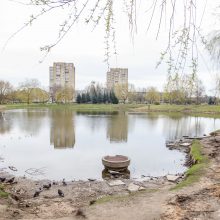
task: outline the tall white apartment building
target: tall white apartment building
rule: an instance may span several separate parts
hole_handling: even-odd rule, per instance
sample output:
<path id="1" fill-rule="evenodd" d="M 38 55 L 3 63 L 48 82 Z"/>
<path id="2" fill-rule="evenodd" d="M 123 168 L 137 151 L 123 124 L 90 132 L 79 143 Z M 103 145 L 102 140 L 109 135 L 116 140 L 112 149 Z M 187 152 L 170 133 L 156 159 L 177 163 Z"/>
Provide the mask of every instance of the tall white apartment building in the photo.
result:
<path id="1" fill-rule="evenodd" d="M 128 69 L 126 68 L 110 68 L 110 70 L 111 71 L 107 72 L 107 89 L 113 89 L 116 84 L 128 84 Z"/>
<path id="2" fill-rule="evenodd" d="M 55 88 L 68 88 L 72 90 L 73 94 L 73 102 L 75 99 L 75 68 L 73 63 L 56 62 L 52 64 L 54 65 L 50 67 L 49 68 L 49 77 L 50 94 L 52 95 L 53 91 L 54 93 Z"/>

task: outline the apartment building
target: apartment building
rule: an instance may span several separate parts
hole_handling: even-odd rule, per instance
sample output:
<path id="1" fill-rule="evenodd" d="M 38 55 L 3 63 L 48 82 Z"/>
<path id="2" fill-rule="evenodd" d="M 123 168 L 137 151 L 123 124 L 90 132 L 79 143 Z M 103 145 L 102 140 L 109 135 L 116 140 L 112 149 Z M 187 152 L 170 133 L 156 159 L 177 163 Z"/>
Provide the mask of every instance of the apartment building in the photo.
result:
<path id="1" fill-rule="evenodd" d="M 126 68 L 110 68 L 110 70 L 111 71 L 107 72 L 107 89 L 113 89 L 116 84 L 128 84 L 128 69 Z"/>
<path id="2" fill-rule="evenodd" d="M 52 64 L 54 65 L 50 67 L 49 68 L 49 80 L 50 92 L 51 96 L 54 96 L 55 90 L 59 89 L 57 88 L 69 89 L 70 92 L 71 90 L 72 96 L 72 100 L 70 101 L 74 101 L 75 99 L 75 68 L 73 63 L 56 62 Z"/>

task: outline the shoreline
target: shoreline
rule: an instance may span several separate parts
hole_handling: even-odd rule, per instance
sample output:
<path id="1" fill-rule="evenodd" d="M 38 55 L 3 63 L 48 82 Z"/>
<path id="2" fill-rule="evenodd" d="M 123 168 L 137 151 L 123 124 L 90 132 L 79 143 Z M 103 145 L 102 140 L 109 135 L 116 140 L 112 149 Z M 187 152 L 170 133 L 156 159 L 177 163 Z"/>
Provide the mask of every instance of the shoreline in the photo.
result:
<path id="1" fill-rule="evenodd" d="M 112 112 L 123 111 L 128 113 L 129 114 L 133 114 L 156 113 L 176 113 L 187 114 L 198 115 L 196 114 L 203 115 L 201 114 L 208 115 L 219 116 L 220 118 L 220 105 L 184 105 L 176 105 L 162 104 L 158 105 L 136 104 L 77 104 L 72 104 L 20 104 L 0 105 L 0 111 L 18 109 L 31 109 L 35 108 L 60 109 L 65 109 L 77 111 L 81 112 L 85 111 L 92 112 L 92 111 L 97 112 Z"/>
<path id="2" fill-rule="evenodd" d="M 51 218 L 53 219 L 60 215 L 64 216 L 68 216 L 74 213 L 73 216 L 81 208 L 87 208 L 94 204 L 100 204 L 113 201 L 117 198 L 116 200 L 121 199 L 129 200 L 131 196 L 152 194 L 153 195 L 161 191 L 169 191 L 170 188 L 174 188 L 178 183 L 184 181 L 185 175 L 184 174 L 174 175 L 167 175 L 159 177 L 147 176 L 136 179 L 135 178 L 127 179 L 116 178 L 108 180 L 92 180 L 82 181 L 82 180 L 66 182 L 65 186 L 62 181 L 38 180 L 34 180 L 22 177 L 15 177 L 15 183 L 4 185 L 5 190 L 9 195 L 5 202 L 9 207 L 5 215 L 5 219 L 10 218 L 24 218 L 24 216 L 33 219 L 37 216 L 42 218 Z M 59 208 L 60 214 L 54 213 L 52 211 L 55 207 L 57 203 L 66 205 L 63 207 Z M 185 163 L 192 164 L 190 152 L 186 153 Z M 60 198 L 57 193 L 58 189 L 61 189 L 65 196 Z M 39 196 L 35 198 L 32 196 L 41 188 L 42 190 Z M 42 188 L 49 183 L 53 186 L 48 190 Z M 109 184 L 119 181 L 123 181 L 112 186 Z M 11 210 L 16 210 L 16 214 L 11 214 Z M 48 210 L 44 210 L 45 206 L 51 208 Z M 7 174 L 8 178 L 13 176 Z M 1 213 L 1 202 L 0 204 L 0 215 Z M 170 181 L 167 176 L 172 179 Z"/>

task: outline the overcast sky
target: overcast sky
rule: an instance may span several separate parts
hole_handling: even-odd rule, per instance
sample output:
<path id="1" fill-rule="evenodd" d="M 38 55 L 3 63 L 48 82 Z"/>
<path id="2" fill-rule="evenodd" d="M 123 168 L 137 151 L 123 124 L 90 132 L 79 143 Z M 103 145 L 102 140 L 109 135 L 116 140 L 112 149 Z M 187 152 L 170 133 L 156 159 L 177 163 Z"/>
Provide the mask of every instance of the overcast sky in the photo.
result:
<path id="1" fill-rule="evenodd" d="M 45 16 L 34 22 L 32 26 L 23 30 L 10 40 L 3 52 L 2 49 L 8 38 L 27 21 L 30 15 L 36 13 L 37 9 L 7 0 L 1 1 L 0 16 L 0 79 L 7 80 L 16 86 L 27 78 L 38 78 L 43 87 L 48 87 L 49 81 L 49 67 L 55 62 L 73 62 L 76 69 L 76 89 L 82 89 L 92 81 L 96 81 L 105 84 L 106 79 L 107 65 L 103 62 L 105 50 L 104 37 L 105 36 L 104 27 L 102 24 L 92 31 L 92 26 L 87 26 L 82 22 L 77 23 L 74 28 L 51 52 L 46 58 L 43 63 L 39 63 L 43 56 L 40 47 L 51 43 L 57 38 L 59 26 L 64 18 L 64 10 L 58 10 Z M 167 32 L 163 26 L 158 40 L 156 40 L 156 32 L 159 18 L 157 13 L 153 19 L 151 28 L 147 33 L 147 25 L 151 15 L 145 11 L 151 4 L 152 0 L 145 1 L 149 3 L 144 5 L 142 0 L 139 8 L 137 6 L 137 17 L 138 31 L 133 44 L 129 32 L 128 24 L 126 16 L 122 12 L 120 4 L 117 9 L 116 31 L 117 53 L 118 51 L 117 63 L 115 57 L 110 60 L 110 67 L 117 67 L 128 68 L 129 72 L 129 82 L 138 87 L 156 86 L 158 89 L 162 90 L 167 74 L 167 68 L 165 63 L 155 70 L 156 64 L 167 42 Z M 209 94 L 212 87 L 213 81 L 213 76 L 212 65 L 207 54 L 202 47 L 198 48 L 203 55 L 205 62 L 201 59 L 198 75 L 204 82 L 206 89 Z M 205 34 L 214 29 L 218 28 L 218 23 L 214 14 L 217 1 L 213 0 L 207 0 L 207 6 L 203 19 L 203 23 L 202 27 Z M 198 7 L 201 6 L 199 10 L 198 17 L 202 16 L 204 4 L 206 0 L 200 0 Z M 178 16 L 176 16 L 176 23 L 178 24 Z"/>

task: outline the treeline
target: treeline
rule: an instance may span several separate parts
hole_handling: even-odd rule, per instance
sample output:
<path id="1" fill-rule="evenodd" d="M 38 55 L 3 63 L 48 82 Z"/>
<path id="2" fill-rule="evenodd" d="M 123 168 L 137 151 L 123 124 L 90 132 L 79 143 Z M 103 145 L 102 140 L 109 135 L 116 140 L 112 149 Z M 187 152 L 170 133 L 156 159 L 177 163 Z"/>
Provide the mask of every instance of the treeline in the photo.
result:
<path id="1" fill-rule="evenodd" d="M 83 103 L 91 103 L 96 104 L 103 103 L 108 104 L 106 103 L 118 104 L 119 102 L 118 98 L 115 95 L 114 91 L 110 91 L 112 92 L 106 92 L 97 94 L 91 96 L 90 94 L 86 92 L 87 93 L 78 94 L 76 100 L 76 101 L 78 104 Z"/>
<path id="2" fill-rule="evenodd" d="M 126 103 L 159 104 L 163 103 L 172 104 L 197 104 L 206 103 L 211 105 L 215 104 L 219 104 L 220 90 L 220 77 L 216 76 L 215 80 L 213 83 L 213 96 L 207 96 L 205 93 L 205 88 L 202 81 L 198 77 L 196 74 L 192 75 L 180 75 L 177 74 L 173 75 L 168 75 L 167 80 L 165 83 L 164 88 L 162 92 L 155 87 L 140 88 L 136 89 L 134 85 L 130 84 L 118 84 L 110 91 L 104 86 L 97 82 L 91 82 L 84 90 L 76 92 L 73 88 L 67 87 L 61 88 L 63 87 L 57 86 L 51 87 L 49 92 L 41 87 L 39 81 L 35 79 L 29 79 L 19 84 L 19 86 L 15 89 L 9 82 L 0 80 L 0 104 L 13 103 L 54 103 L 69 103 L 76 102 L 80 104 L 83 103 L 91 103 L 96 104 L 103 103 L 108 104 Z"/>
<path id="3" fill-rule="evenodd" d="M 44 103 L 48 102 L 49 98 L 50 97 L 48 92 L 42 88 L 40 88 L 40 84 L 38 80 L 34 79 L 28 79 L 19 84 L 18 88 L 15 89 L 10 83 L 6 81 L 0 80 L 0 104 L 15 103 L 27 103 L 29 104 L 34 102 L 39 103 Z"/>
<path id="4" fill-rule="evenodd" d="M 115 94 L 114 90 L 109 91 L 98 83 L 94 82 L 92 82 L 86 89 L 86 90 L 82 92 L 77 94 L 76 101 L 78 104 L 83 103 L 89 103 L 98 104 L 103 103 L 107 104 L 109 103 L 114 104 L 118 104 L 119 102 L 119 101 Z"/>

